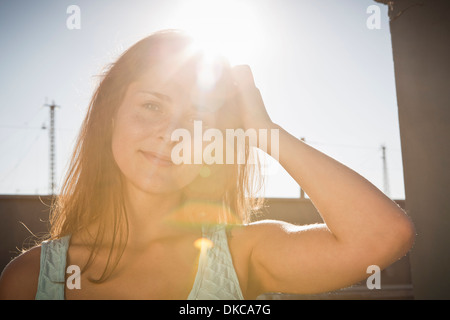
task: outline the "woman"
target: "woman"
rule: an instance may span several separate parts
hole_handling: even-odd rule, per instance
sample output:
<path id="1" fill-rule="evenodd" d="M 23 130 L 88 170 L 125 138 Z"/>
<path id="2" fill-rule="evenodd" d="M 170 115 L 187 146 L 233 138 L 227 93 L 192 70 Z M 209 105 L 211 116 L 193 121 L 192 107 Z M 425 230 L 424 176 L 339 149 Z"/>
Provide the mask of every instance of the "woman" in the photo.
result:
<path id="1" fill-rule="evenodd" d="M 360 175 L 294 137 L 272 121 L 267 113 L 259 91 L 255 86 L 250 68 L 246 66 L 231 67 L 221 59 L 208 63 L 186 35 L 178 31 L 168 30 L 156 33 L 142 40 L 126 51 L 106 73 L 94 95 L 82 127 L 69 170 L 56 205 L 52 211 L 50 238 L 13 260 L 4 270 L 0 283 L 0 298 L 6 299 L 253 299 L 264 292 L 280 292 L 304 294 L 329 291 L 348 286 L 366 278 L 368 265 L 376 265 L 383 269 L 405 255 L 413 244 L 414 230 L 412 223 L 399 207 Z M 198 162 L 185 161 L 175 166 L 174 156 L 189 160 L 205 154 L 208 147 L 203 143 L 199 152 L 195 125 L 201 123 L 203 128 L 252 130 L 278 133 L 278 140 L 270 141 L 267 147 L 261 139 L 252 142 L 274 156 L 310 197 L 323 218 L 324 224 L 297 226 L 281 221 L 251 221 L 251 214 L 257 207 L 254 194 L 256 167 L 248 142 L 244 149 L 219 143 L 210 155 L 227 157 L 234 161 Z M 193 134 L 192 140 L 174 139 L 174 132 L 181 129 Z M 81 268 L 81 275 L 72 278 L 69 266 Z"/>

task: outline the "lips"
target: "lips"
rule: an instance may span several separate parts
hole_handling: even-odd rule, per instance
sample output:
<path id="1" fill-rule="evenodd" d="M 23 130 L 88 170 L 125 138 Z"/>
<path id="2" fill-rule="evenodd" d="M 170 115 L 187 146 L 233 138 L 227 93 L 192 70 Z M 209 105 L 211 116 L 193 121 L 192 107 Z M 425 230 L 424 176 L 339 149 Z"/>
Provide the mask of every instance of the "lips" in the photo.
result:
<path id="1" fill-rule="evenodd" d="M 164 167 L 173 166 L 174 164 L 169 156 L 165 155 L 155 152 L 140 151 L 144 156 L 147 159 L 152 163 L 156 165 Z"/>

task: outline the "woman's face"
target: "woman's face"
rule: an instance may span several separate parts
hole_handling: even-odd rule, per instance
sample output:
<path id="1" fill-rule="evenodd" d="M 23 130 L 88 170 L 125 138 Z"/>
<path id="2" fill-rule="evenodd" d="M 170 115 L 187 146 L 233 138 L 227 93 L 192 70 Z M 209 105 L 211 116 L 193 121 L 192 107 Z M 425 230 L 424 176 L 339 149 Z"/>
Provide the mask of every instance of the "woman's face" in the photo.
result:
<path id="1" fill-rule="evenodd" d="M 180 58 L 173 57 L 155 66 L 136 81 L 130 84 L 113 120 L 112 150 L 115 160 L 127 183 L 143 191 L 151 193 L 164 193 L 177 191 L 186 186 L 197 177 L 202 166 L 201 164 L 185 164 L 175 165 L 171 160 L 172 147 L 181 142 L 171 140 L 171 134 L 175 129 L 184 128 L 190 131 L 193 140 L 193 134 L 194 120 L 201 120 L 204 129 L 215 125 L 215 114 L 208 105 L 218 104 L 222 98 L 213 92 L 205 95 L 197 84 L 197 70 L 195 62 L 180 66 Z M 207 108 L 198 108 L 201 100 L 202 106 Z M 190 149 L 193 157 L 194 150 Z M 191 147 L 195 146 L 192 140 Z"/>

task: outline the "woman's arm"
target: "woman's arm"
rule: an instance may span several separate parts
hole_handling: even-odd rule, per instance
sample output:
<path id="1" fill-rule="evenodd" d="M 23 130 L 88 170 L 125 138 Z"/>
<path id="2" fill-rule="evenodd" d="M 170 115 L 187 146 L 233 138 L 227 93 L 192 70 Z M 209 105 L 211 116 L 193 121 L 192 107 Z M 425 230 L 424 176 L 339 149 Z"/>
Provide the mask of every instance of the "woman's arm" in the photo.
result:
<path id="1" fill-rule="evenodd" d="M 246 129 L 252 128 L 279 129 L 279 162 L 308 195 L 320 214 L 325 224 L 300 227 L 280 222 L 265 221 L 251 225 L 253 243 L 251 259 L 251 272 L 261 292 L 275 291 L 305 293 L 311 293 L 328 291 L 350 285 L 367 277 L 366 268 L 371 265 L 378 265 L 382 270 L 406 254 L 413 244 L 414 236 L 414 227 L 402 209 L 364 178 L 352 170 L 294 137 L 270 120 L 265 109 L 261 96 L 254 84 L 250 69 L 246 67 L 236 67 L 236 82 L 240 89 L 241 105 L 244 115 Z"/>

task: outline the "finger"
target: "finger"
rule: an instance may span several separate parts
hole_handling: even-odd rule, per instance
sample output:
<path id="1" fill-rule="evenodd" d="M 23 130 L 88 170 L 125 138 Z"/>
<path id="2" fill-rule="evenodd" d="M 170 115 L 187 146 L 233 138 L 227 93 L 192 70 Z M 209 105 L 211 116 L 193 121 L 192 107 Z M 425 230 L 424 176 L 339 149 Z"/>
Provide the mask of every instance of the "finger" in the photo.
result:
<path id="1" fill-rule="evenodd" d="M 240 65 L 233 67 L 232 71 L 233 79 L 236 84 L 237 85 L 241 87 L 247 87 L 251 86 L 254 87 L 255 85 L 254 78 L 251 69 L 248 65 Z"/>

